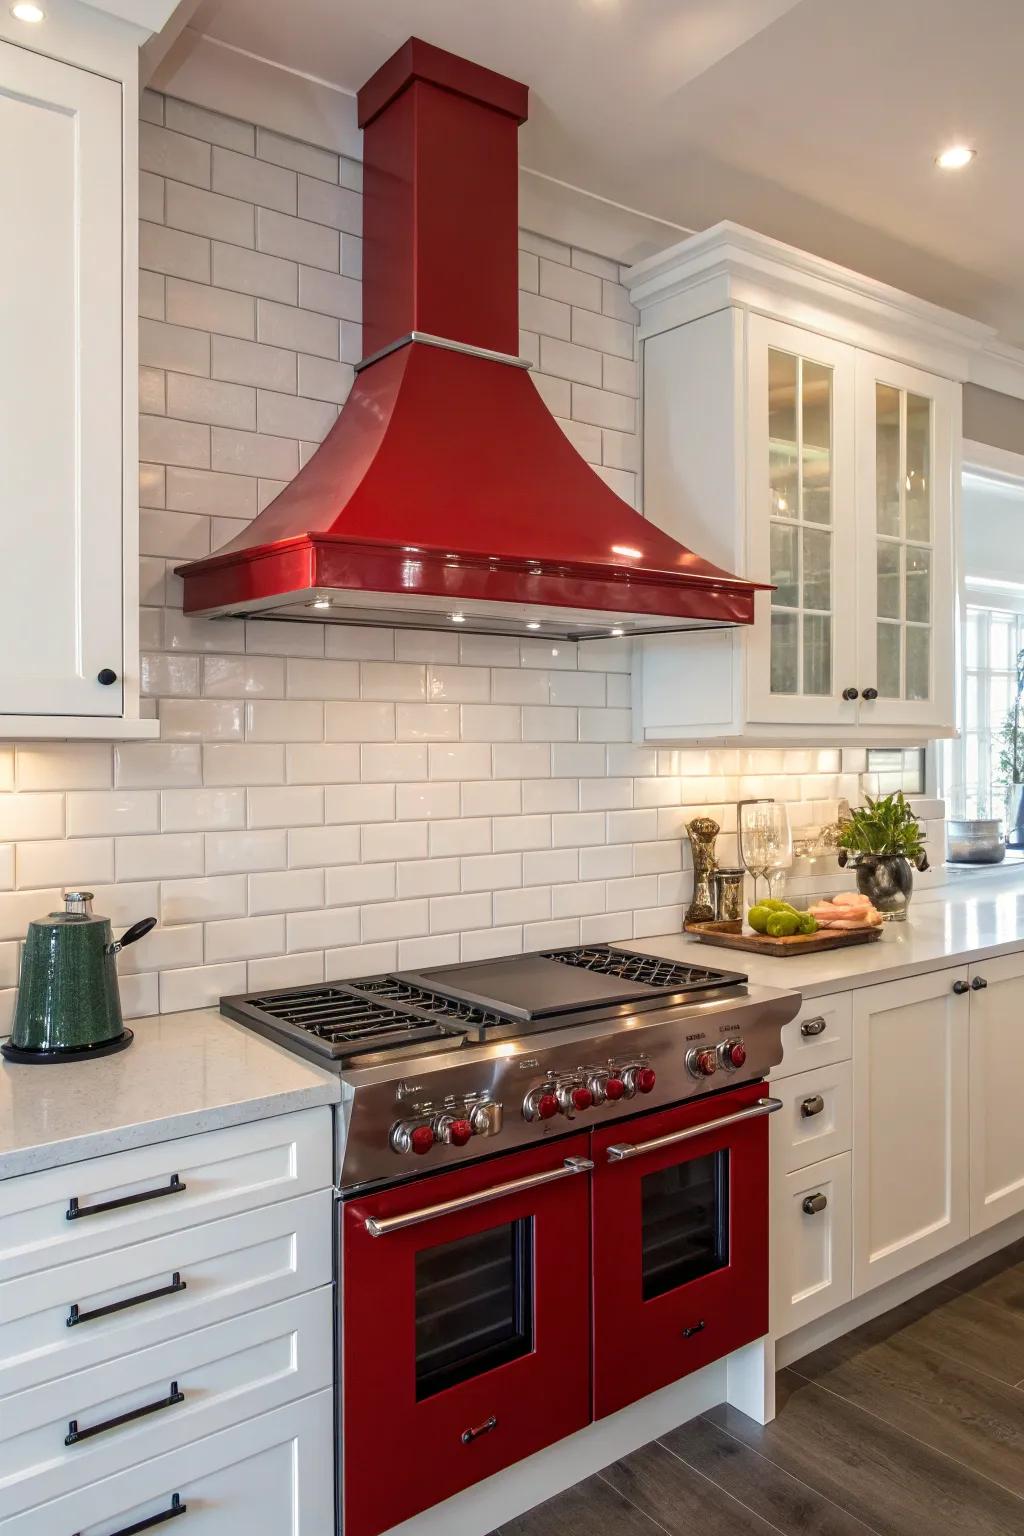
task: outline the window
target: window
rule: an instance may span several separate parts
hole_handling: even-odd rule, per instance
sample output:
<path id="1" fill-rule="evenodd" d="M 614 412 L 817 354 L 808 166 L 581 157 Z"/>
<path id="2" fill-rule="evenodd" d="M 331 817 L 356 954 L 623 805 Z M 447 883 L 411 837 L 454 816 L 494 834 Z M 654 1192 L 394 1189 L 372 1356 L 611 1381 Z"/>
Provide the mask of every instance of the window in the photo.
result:
<path id="1" fill-rule="evenodd" d="M 953 783 L 954 813 L 973 818 L 1000 817 L 1004 815 L 1007 779 L 1007 728 L 1016 693 L 1016 657 L 1024 645 L 1024 615 L 1011 610 L 968 603 L 966 611 L 964 647 L 962 740 L 959 744 L 959 783 Z"/>
<path id="2" fill-rule="evenodd" d="M 886 795 L 902 790 L 905 795 L 924 795 L 926 791 L 926 749 L 872 748 L 867 750 L 866 768 L 876 779 L 878 795 Z"/>

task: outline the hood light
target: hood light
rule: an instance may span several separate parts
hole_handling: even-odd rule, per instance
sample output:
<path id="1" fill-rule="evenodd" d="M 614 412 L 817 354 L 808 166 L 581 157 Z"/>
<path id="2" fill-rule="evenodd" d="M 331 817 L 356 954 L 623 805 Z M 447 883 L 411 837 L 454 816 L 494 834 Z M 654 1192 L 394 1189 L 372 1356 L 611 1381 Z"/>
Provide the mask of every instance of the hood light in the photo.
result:
<path id="1" fill-rule="evenodd" d="M 942 170 L 957 170 L 965 168 L 976 157 L 976 151 L 965 145 L 958 144 L 947 147 L 936 156 L 936 163 Z"/>
<path id="2" fill-rule="evenodd" d="M 41 23 L 45 18 L 45 11 L 37 5 L 26 0 L 19 0 L 19 3 L 14 4 L 10 7 L 11 13 L 17 20 L 32 24 Z"/>

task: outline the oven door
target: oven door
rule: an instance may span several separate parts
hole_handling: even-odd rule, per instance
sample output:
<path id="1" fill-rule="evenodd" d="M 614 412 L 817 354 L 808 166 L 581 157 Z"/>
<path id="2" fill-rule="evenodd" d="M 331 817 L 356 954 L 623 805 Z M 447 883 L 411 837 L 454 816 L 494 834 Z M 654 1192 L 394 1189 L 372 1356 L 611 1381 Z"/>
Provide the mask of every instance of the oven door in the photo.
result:
<path id="1" fill-rule="evenodd" d="M 593 1135 L 594 1417 L 605 1416 L 766 1333 L 768 1326 L 768 1113 L 779 1106 L 756 1084 L 709 1099 L 602 1128 Z"/>
<path id="2" fill-rule="evenodd" d="M 347 1202 L 342 1208 L 342 1463 L 344 1536 L 372 1536 L 584 1426 L 590 1418 L 589 1137 L 580 1135 Z"/>

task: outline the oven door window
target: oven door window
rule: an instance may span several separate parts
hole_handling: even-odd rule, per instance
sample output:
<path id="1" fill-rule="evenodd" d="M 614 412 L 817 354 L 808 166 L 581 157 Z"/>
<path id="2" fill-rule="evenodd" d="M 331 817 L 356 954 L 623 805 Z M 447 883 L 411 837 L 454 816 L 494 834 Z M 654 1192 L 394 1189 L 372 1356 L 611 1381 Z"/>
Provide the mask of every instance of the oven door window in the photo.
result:
<path id="1" fill-rule="evenodd" d="M 533 1348 L 533 1305 L 532 1218 L 524 1218 L 418 1251 L 415 1262 L 416 1396 L 418 1402 L 481 1373 L 530 1353 Z"/>
<path id="2" fill-rule="evenodd" d="M 694 1158 L 642 1177 L 642 1274 L 643 1296 L 645 1302 L 729 1265 L 729 1151 L 724 1149 L 706 1156 Z"/>

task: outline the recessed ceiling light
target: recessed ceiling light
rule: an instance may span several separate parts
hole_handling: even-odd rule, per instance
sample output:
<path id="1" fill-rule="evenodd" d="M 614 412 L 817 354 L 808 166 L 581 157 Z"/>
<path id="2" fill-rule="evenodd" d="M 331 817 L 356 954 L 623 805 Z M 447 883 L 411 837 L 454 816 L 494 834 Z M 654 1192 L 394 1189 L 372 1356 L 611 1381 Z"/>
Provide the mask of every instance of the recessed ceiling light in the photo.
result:
<path id="1" fill-rule="evenodd" d="M 976 151 L 968 146 L 960 144 L 948 146 L 936 156 L 936 163 L 940 168 L 948 170 L 956 170 L 964 168 L 975 158 Z"/>
<path id="2" fill-rule="evenodd" d="M 17 19 L 24 22 L 35 24 L 42 22 L 45 18 L 45 11 L 39 6 L 27 0 L 20 0 L 11 6 L 11 14 Z"/>

